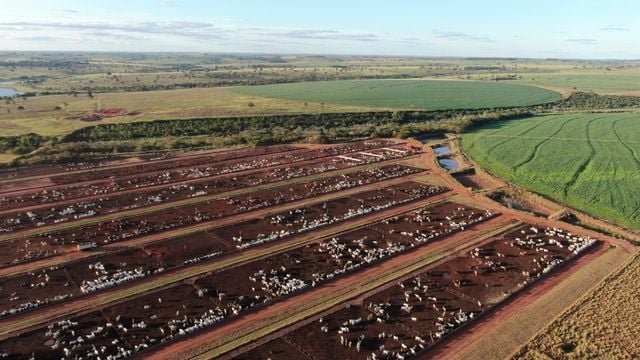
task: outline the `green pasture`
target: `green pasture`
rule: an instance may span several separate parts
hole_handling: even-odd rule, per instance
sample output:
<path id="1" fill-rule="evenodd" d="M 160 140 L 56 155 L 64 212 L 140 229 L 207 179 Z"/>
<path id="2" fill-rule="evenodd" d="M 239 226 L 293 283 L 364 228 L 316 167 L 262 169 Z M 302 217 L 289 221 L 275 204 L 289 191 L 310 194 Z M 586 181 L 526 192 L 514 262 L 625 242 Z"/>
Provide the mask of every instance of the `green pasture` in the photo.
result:
<path id="1" fill-rule="evenodd" d="M 549 90 L 523 85 L 500 82 L 459 81 L 445 80 L 351 80 L 343 81 L 306 82 L 233 88 L 232 91 L 246 95 L 330 104 L 340 104 L 356 106 L 372 106 L 411 109 L 411 108 L 427 110 L 465 109 L 519 106 L 531 105 L 554 101 L 560 99 L 560 94 Z"/>

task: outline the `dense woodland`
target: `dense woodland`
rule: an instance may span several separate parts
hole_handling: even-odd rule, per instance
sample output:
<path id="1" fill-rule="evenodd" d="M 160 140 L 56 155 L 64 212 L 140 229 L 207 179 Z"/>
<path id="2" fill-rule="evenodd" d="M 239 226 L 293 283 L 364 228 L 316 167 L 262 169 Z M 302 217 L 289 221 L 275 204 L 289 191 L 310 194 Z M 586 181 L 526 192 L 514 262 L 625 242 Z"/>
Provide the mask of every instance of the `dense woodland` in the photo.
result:
<path id="1" fill-rule="evenodd" d="M 461 132 L 466 126 L 465 118 L 502 118 L 502 116 L 529 115 L 529 113 L 521 110 L 497 109 L 499 110 L 458 110 L 426 112 L 422 111 L 371 112 L 283 115 L 222 118 L 211 118 L 180 120 L 161 120 L 120 124 L 106 124 L 83 128 L 75 131 L 64 137 L 61 142 L 70 142 L 128 140 L 146 138 L 153 138 L 173 136 L 195 136 L 200 135 L 231 136 L 246 132 L 267 138 L 272 137 L 281 129 L 288 132 L 307 131 L 323 131 L 327 133 L 337 133 L 364 126 L 374 128 L 396 129 L 391 135 L 403 135 L 397 132 L 410 125 L 424 130 Z M 277 138 L 266 142 L 280 142 Z M 367 135 L 376 136 L 372 133 Z"/>
<path id="2" fill-rule="evenodd" d="M 600 95 L 592 93 L 577 92 L 556 104 L 555 103 L 542 105 L 539 107 L 547 108 L 570 109 L 615 109 L 640 107 L 640 96 L 610 95 Z"/>

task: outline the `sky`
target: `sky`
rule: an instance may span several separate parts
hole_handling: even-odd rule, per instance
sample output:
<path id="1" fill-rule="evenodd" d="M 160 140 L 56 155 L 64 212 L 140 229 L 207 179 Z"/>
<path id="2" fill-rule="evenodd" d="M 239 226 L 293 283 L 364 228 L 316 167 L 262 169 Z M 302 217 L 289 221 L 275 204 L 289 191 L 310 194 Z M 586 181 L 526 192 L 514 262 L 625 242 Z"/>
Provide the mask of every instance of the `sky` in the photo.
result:
<path id="1" fill-rule="evenodd" d="M 529 57 L 540 58 L 640 59 L 640 0 L 538 0 L 534 1 L 508 0 L 390 0 L 386 1 L 376 0 L 296 0 L 199 0 L 1 0 L 0 23 L 0 50 L 93 51 L 159 51 L 223 53 L 234 52 L 281 54 L 331 54 L 417 56 Z"/>

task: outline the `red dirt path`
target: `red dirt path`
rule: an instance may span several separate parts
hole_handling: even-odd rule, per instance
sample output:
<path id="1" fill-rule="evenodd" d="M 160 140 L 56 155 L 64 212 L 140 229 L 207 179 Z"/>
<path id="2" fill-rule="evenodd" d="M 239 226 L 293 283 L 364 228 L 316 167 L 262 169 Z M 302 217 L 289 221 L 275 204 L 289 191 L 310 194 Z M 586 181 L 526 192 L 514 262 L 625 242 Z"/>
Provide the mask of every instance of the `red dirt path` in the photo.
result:
<path id="1" fill-rule="evenodd" d="M 257 322 L 266 321 L 274 315 L 309 302 L 310 300 L 330 296 L 334 289 L 348 286 L 353 283 L 372 276 L 382 271 L 394 268 L 425 256 L 432 255 L 437 251 L 446 251 L 452 248 L 456 249 L 460 245 L 466 243 L 464 240 L 472 239 L 476 235 L 499 224 L 507 223 L 512 219 L 507 216 L 499 216 L 476 225 L 464 232 L 460 232 L 443 239 L 424 246 L 414 251 L 397 256 L 368 268 L 360 272 L 343 277 L 336 281 L 322 285 L 312 290 L 266 307 L 256 312 L 250 312 L 218 327 L 183 340 L 170 343 L 149 353 L 141 354 L 146 359 L 153 359 L 164 360 L 193 349 L 200 347 L 216 337 L 231 333 Z"/>
<path id="2" fill-rule="evenodd" d="M 548 292 L 571 275 L 597 258 L 608 250 L 610 246 L 606 241 L 596 249 L 588 252 L 577 258 L 551 274 L 542 278 L 531 286 L 497 306 L 477 320 L 460 329 L 448 337 L 441 343 L 435 345 L 429 350 L 417 358 L 419 359 L 449 359 L 453 357 L 463 349 L 467 348 L 517 313 L 523 308 L 531 304 L 541 296 Z"/>

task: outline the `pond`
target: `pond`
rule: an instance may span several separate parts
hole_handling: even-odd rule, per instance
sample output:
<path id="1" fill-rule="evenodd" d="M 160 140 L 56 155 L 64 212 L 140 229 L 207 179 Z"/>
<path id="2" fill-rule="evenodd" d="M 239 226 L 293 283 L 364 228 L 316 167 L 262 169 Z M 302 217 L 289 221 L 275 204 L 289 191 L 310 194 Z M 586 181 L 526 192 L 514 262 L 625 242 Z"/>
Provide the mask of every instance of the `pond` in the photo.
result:
<path id="1" fill-rule="evenodd" d="M 14 97 L 12 96 L 20 95 L 21 93 L 14 90 L 15 89 L 8 88 L 4 88 L 0 87 L 0 97 Z"/>
<path id="2" fill-rule="evenodd" d="M 451 153 L 451 150 L 449 146 L 447 145 L 442 145 L 440 146 L 436 147 L 435 146 L 434 151 L 437 156 L 448 154 Z"/>
<path id="3" fill-rule="evenodd" d="M 8 87 L 1 87 L 4 85 L 9 85 L 17 83 L 14 81 L 3 81 L 1 82 L 0 83 L 0 97 L 10 97 L 22 94 L 22 93 Z"/>
<path id="4" fill-rule="evenodd" d="M 452 171 L 450 170 L 455 170 L 459 168 L 459 164 L 458 163 L 455 159 L 447 158 L 441 158 L 437 160 L 441 166 L 447 170 Z"/>

